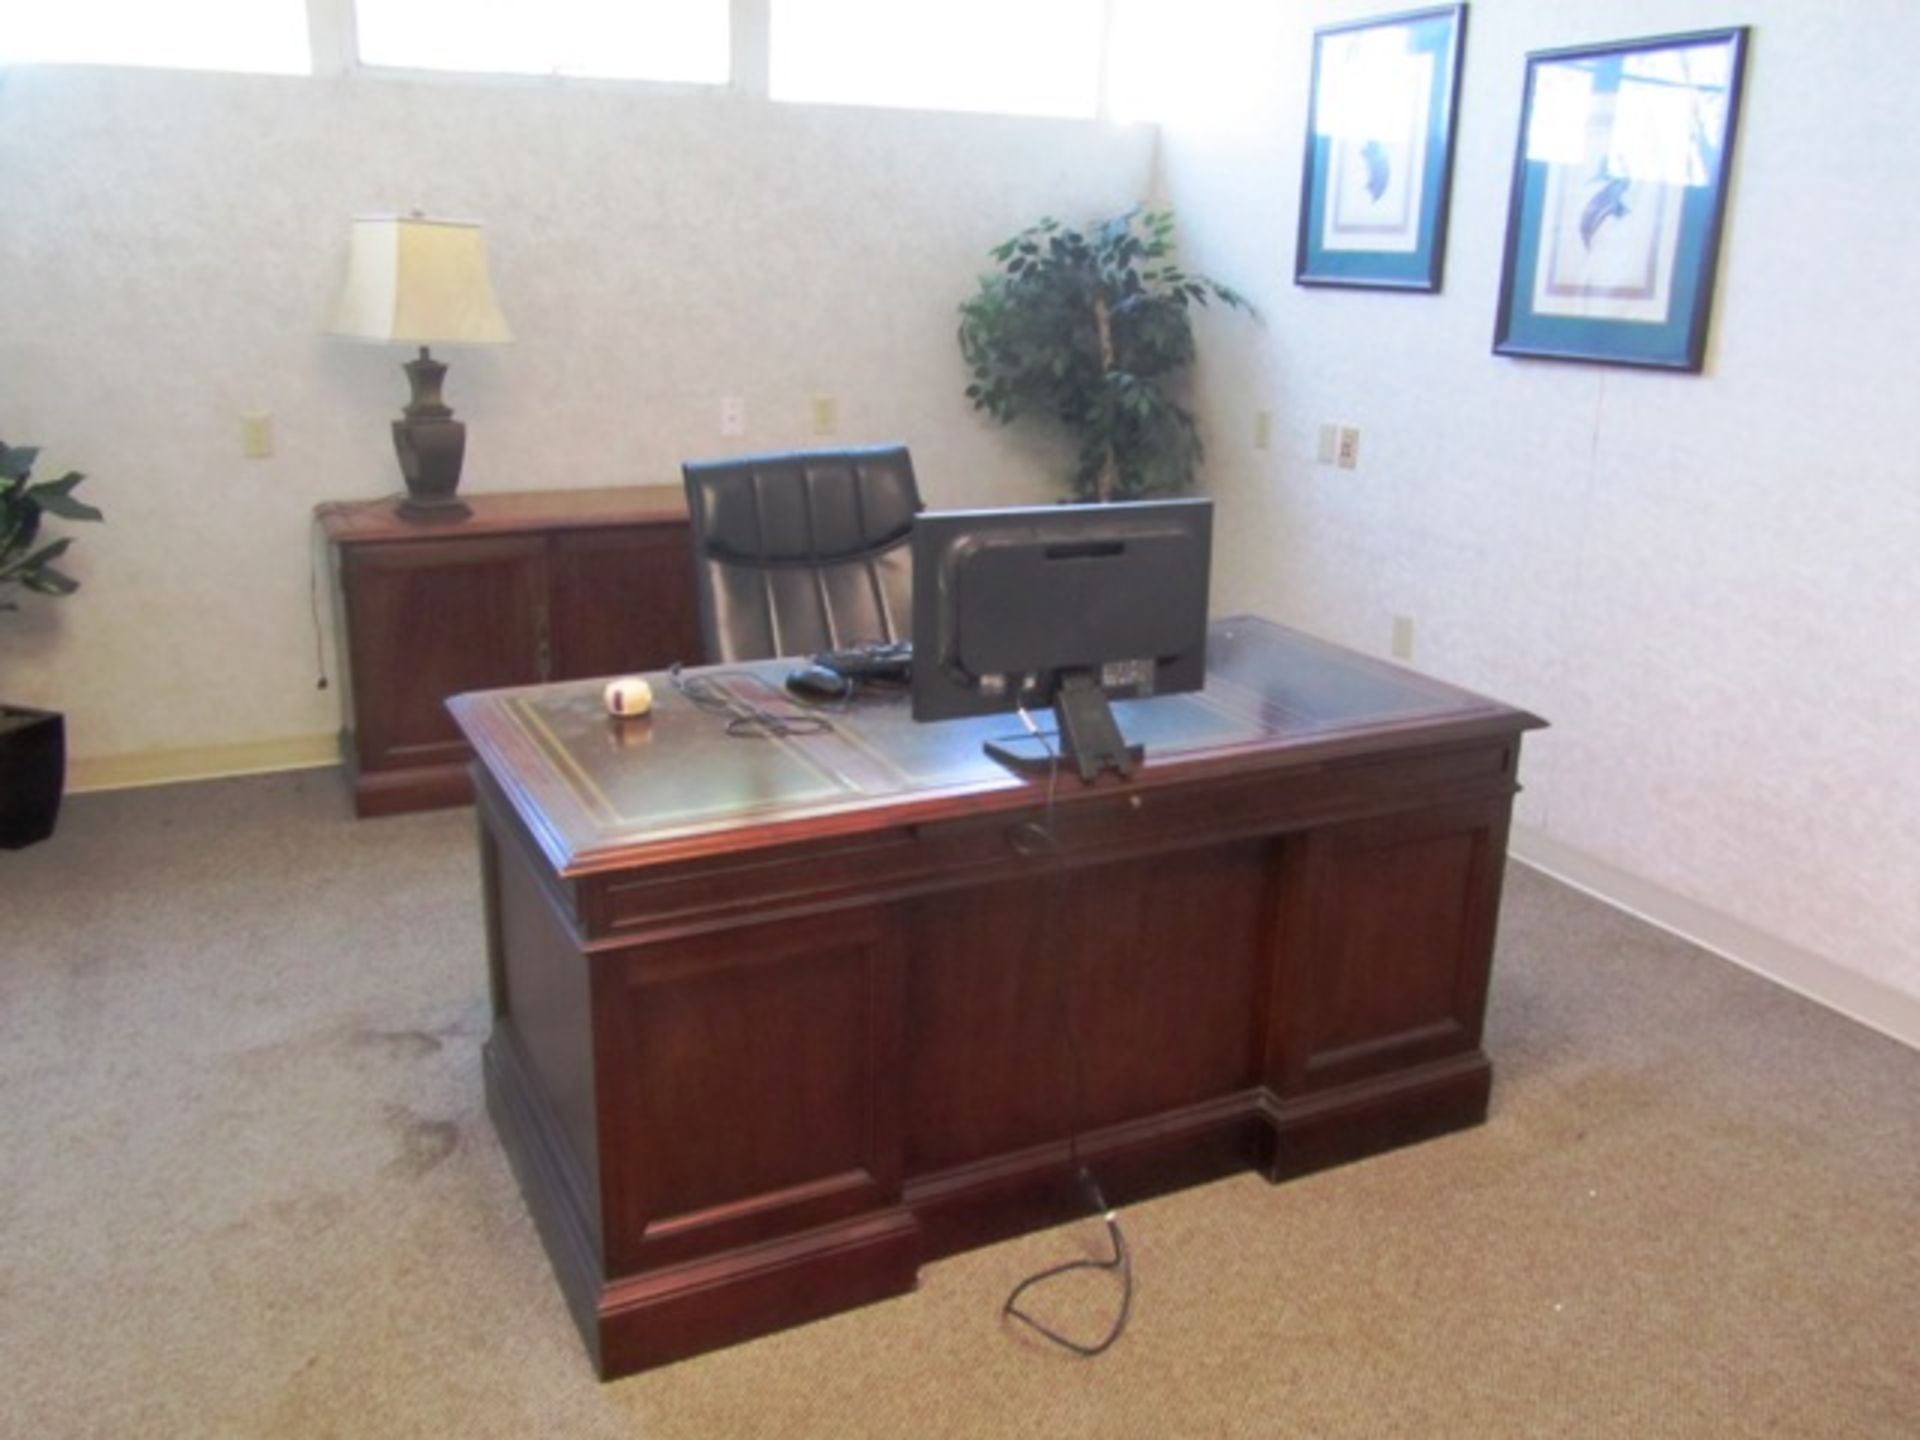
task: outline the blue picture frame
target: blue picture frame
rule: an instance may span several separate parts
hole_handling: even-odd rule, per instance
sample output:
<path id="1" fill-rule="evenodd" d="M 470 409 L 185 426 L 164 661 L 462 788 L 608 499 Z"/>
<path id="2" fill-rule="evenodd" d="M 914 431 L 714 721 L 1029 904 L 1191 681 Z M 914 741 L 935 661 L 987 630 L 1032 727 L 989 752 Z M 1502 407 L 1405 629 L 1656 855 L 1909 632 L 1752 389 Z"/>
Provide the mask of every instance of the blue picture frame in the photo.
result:
<path id="1" fill-rule="evenodd" d="M 1515 162 L 1493 350 L 1498 354 L 1699 372 L 1703 367 L 1741 93 L 1748 28 L 1731 28 L 1529 53 Z"/>
<path id="2" fill-rule="evenodd" d="M 1315 29 L 1295 271 L 1296 284 L 1435 292 L 1441 286 L 1466 7 L 1459 4 L 1343 23 Z"/>

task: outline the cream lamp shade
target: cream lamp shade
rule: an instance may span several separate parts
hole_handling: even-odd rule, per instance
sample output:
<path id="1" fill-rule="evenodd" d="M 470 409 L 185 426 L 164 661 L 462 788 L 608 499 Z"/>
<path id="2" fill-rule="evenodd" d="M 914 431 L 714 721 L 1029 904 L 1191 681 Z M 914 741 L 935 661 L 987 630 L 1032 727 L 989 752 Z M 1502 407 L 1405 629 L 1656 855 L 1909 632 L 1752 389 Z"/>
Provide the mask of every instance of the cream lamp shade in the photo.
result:
<path id="1" fill-rule="evenodd" d="M 471 512 L 456 496 L 465 449 L 465 427 L 443 400 L 441 390 L 447 367 L 429 354 L 430 344 L 501 344 L 513 338 L 494 296 L 479 225 L 474 222 L 437 219 L 415 215 L 361 217 L 353 220 L 347 278 L 336 303 L 330 334 L 372 341 L 418 345 L 418 357 L 403 366 L 412 388 L 411 400 L 391 428 L 407 490 L 397 513 L 413 521 L 458 521 Z"/>
<path id="2" fill-rule="evenodd" d="M 378 341 L 424 345 L 505 343 L 513 338 L 495 298 L 479 223 L 414 216 L 364 216 L 353 220 L 348 274 L 329 329 L 332 334 Z"/>

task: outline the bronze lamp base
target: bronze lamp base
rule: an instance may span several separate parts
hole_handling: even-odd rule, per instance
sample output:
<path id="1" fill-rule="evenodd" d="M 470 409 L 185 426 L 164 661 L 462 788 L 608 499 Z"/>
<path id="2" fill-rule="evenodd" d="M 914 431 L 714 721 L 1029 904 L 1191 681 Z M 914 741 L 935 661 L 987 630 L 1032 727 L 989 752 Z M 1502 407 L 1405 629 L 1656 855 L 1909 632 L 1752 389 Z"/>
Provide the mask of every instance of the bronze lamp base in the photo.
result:
<path id="1" fill-rule="evenodd" d="M 465 428 L 441 398 L 441 386 L 448 366 L 432 358 L 427 347 L 421 346 L 418 357 L 404 365 L 412 388 L 412 399 L 403 411 L 403 417 L 392 422 L 393 438 L 408 493 L 395 509 L 402 518 L 428 522 L 454 521 L 470 515 L 470 508 L 456 496 L 464 454 Z"/>

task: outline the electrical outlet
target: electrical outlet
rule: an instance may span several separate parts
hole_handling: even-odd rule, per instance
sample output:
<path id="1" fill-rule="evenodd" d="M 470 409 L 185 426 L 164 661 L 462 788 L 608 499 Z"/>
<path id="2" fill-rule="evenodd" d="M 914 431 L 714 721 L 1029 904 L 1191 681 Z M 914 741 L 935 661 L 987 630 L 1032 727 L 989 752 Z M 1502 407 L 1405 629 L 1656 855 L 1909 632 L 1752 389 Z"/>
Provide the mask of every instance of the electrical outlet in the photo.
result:
<path id="1" fill-rule="evenodd" d="M 746 411 L 745 402 L 742 397 L 722 397 L 720 404 L 719 430 L 723 437 L 742 437 L 746 431 Z"/>
<path id="2" fill-rule="evenodd" d="M 1336 461 L 1338 468 L 1349 470 L 1357 469 L 1360 430 L 1357 426 L 1343 425 L 1339 428 Z"/>
<path id="3" fill-rule="evenodd" d="M 265 412 L 246 412 L 241 415 L 241 428 L 242 450 L 245 458 L 270 458 L 274 452 L 272 415 Z"/>
<path id="4" fill-rule="evenodd" d="M 1414 618 L 1407 615 L 1393 615 L 1391 626 L 1391 655 L 1397 659 L 1410 661 L 1413 657 L 1414 645 Z"/>
<path id="5" fill-rule="evenodd" d="M 1339 439 L 1339 427 L 1332 423 L 1323 423 L 1318 427 L 1316 462 L 1322 465 L 1333 465 L 1337 455 Z"/>
<path id="6" fill-rule="evenodd" d="M 814 396 L 811 403 L 812 423 L 812 433 L 817 436 L 831 436 L 837 432 L 837 400 L 831 395 Z"/>
<path id="7" fill-rule="evenodd" d="M 1259 451 L 1270 450 L 1272 438 L 1272 414 L 1270 410 L 1261 409 L 1256 411 L 1254 422 L 1253 443 L 1255 449 Z"/>

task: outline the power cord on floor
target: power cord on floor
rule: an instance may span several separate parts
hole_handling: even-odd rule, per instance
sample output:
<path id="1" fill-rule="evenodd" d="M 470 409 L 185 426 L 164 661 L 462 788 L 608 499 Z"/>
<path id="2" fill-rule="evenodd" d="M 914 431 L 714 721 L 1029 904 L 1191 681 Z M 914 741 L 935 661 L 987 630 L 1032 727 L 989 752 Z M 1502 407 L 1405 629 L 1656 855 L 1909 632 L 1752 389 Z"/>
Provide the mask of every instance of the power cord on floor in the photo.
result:
<path id="1" fill-rule="evenodd" d="M 1083 1166 L 1078 1173 L 1103 1219 L 1112 1250 L 1111 1259 L 1080 1259 L 1049 1267 L 1022 1280 L 1004 1302 L 1002 1314 L 1021 1322 L 1049 1341 L 1083 1358 L 1096 1358 L 1119 1340 L 1129 1319 L 1133 1292 L 1131 1256 L 1115 1211 L 1107 1207 L 1096 1178 Z M 1020 1298 L 1029 1289 L 1051 1279 L 1080 1270 L 1118 1272 L 1121 1286 L 1120 1310 L 1105 1335 L 1094 1344 L 1083 1343 L 1058 1332 L 1020 1307 Z"/>
<path id="2" fill-rule="evenodd" d="M 1068 946 L 1051 946 L 1053 954 L 1068 956 L 1061 968 L 1058 995 L 1070 1063 L 1069 1163 L 1104 1223 L 1113 1254 L 1107 1259 L 1080 1259 L 1048 1267 L 1018 1282 L 1003 1304 L 1002 1315 L 1017 1320 L 1050 1342 L 1082 1358 L 1095 1358 L 1113 1346 L 1123 1334 L 1130 1315 L 1133 1292 L 1131 1255 L 1115 1211 L 1108 1206 L 1097 1178 L 1080 1158 L 1078 1144 L 1084 1097 L 1084 1069 L 1078 1022 L 1078 1010 L 1073 1001 L 1074 964 Z M 1063 1334 L 1021 1307 L 1022 1297 L 1030 1290 L 1060 1276 L 1086 1270 L 1117 1273 L 1121 1288 L 1119 1309 L 1110 1327 L 1099 1340 L 1089 1344 Z M 1069 879 L 1065 856 L 1056 831 L 1055 807 L 1061 755 L 1021 702 L 1017 714 L 1030 735 L 1044 748 L 1048 759 L 1048 780 L 1041 825 L 1024 830 L 1040 844 L 1021 853 L 1049 853 L 1054 861 L 1055 894 L 1054 915 L 1065 916 Z"/>

